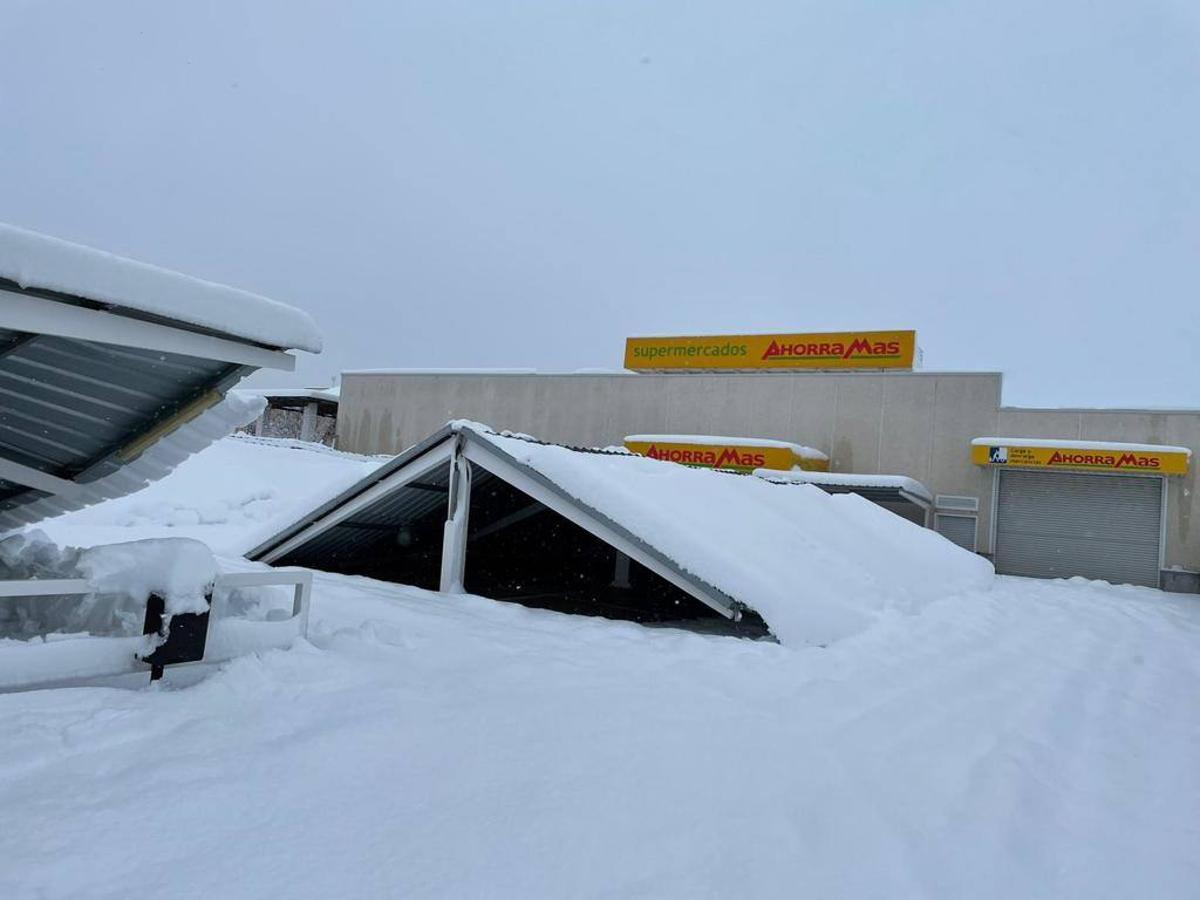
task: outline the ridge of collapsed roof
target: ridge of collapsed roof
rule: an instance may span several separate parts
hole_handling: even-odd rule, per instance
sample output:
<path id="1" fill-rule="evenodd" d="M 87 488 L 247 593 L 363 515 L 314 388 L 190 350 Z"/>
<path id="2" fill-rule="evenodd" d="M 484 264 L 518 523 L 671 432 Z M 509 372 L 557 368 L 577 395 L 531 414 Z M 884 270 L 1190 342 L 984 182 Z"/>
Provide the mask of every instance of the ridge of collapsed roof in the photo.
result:
<path id="1" fill-rule="evenodd" d="M 466 419 L 456 419 L 447 423 L 447 427 L 456 432 L 474 432 L 478 434 L 514 439 L 541 446 L 554 446 L 580 453 L 616 456 L 636 455 L 625 448 L 615 446 L 602 448 L 573 445 L 539 439 L 526 433 L 494 429 L 485 424 Z"/>

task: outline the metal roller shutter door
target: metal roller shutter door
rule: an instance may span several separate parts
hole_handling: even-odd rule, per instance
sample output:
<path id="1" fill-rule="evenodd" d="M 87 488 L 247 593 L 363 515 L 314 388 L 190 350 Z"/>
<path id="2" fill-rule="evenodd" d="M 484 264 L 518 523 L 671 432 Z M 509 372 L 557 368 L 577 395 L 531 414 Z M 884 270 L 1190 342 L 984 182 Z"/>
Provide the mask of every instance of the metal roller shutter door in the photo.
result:
<path id="1" fill-rule="evenodd" d="M 936 517 L 936 528 L 939 533 L 957 545 L 972 552 L 976 551 L 976 541 L 977 521 L 975 516 L 969 516 L 939 513 Z"/>
<path id="2" fill-rule="evenodd" d="M 1114 582 L 1158 587 L 1162 509 L 1162 483 L 1160 478 L 1010 470 L 999 471 L 994 562 L 999 573 L 1051 578 L 1077 575 Z"/>

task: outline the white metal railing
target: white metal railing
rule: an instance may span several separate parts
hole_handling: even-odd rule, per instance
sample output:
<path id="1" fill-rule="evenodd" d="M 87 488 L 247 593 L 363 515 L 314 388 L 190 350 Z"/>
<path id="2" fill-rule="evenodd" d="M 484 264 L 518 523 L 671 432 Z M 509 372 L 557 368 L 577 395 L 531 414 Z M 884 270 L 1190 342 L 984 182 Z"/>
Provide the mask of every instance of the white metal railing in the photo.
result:
<path id="1" fill-rule="evenodd" d="M 311 603 L 312 573 L 307 569 L 281 568 L 264 571 L 229 572 L 218 575 L 213 586 L 205 655 L 198 663 L 214 663 L 252 652 L 289 646 L 296 638 L 306 637 Z M 16 641 L 0 643 L 0 692 L 85 683 L 89 680 L 151 671 L 136 655 L 146 649 L 145 636 L 112 637 L 47 635 L 43 640 Z M 293 592 L 292 614 L 285 620 L 255 621 L 228 616 L 229 591 L 239 588 L 292 586 Z M 94 593 L 94 588 L 84 579 L 0 580 L 0 598 L 78 596 Z"/>

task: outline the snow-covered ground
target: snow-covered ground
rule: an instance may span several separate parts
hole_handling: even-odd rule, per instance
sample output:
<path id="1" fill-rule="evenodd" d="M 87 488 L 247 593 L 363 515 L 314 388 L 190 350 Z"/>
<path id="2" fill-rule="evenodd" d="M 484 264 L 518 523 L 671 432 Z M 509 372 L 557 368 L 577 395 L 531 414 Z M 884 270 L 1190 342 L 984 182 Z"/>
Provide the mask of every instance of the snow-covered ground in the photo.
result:
<path id="1" fill-rule="evenodd" d="M 0 695 L 0 893 L 2 897 L 613 897 L 1193 897 L 1200 875 L 1200 600 L 1137 588 L 1002 578 L 992 590 L 932 603 L 917 615 L 890 614 L 866 631 L 822 649 L 805 649 L 572 617 L 469 597 L 448 598 L 363 579 L 318 575 L 309 644 L 232 661 L 194 685 L 128 690 L 87 688 Z M 224 554 L 237 554 L 309 505 L 360 477 L 375 461 L 272 443 L 228 438 L 143 493 L 46 523 L 55 540 L 78 545 L 146 537 L 197 536 Z"/>

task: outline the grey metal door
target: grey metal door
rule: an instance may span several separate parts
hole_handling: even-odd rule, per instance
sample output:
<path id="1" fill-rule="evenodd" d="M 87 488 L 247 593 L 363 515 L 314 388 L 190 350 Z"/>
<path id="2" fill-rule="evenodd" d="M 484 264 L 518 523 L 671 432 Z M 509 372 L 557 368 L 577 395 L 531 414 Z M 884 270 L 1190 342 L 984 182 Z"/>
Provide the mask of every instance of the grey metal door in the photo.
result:
<path id="1" fill-rule="evenodd" d="M 973 552 L 976 548 L 977 518 L 973 515 L 969 516 L 943 513 L 937 513 L 936 518 L 936 530 L 945 537 L 957 545 Z"/>
<path id="2" fill-rule="evenodd" d="M 999 573 L 1048 578 L 1078 576 L 1121 583 L 1158 587 L 1162 510 L 1162 483 L 1159 477 L 1114 476 L 1057 472 L 1003 470 L 999 472 L 994 563 Z"/>

